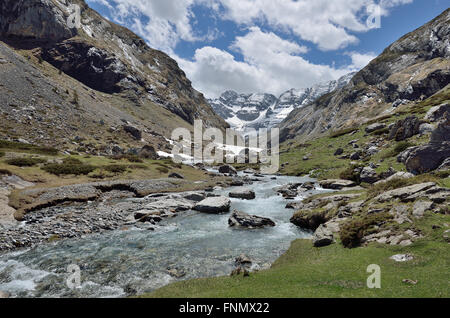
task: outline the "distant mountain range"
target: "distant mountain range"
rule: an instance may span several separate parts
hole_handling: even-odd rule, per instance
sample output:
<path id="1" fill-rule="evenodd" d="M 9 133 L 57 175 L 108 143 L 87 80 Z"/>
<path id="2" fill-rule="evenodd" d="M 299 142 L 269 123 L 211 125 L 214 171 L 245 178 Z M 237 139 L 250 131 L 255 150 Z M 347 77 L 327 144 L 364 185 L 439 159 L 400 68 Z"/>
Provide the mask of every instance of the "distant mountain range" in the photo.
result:
<path id="1" fill-rule="evenodd" d="M 233 129 L 244 132 L 250 129 L 269 128 L 276 126 L 281 122 L 294 110 L 305 106 L 313 102 L 320 97 L 346 85 L 356 73 L 350 73 L 337 80 L 321 83 L 305 89 L 292 89 L 285 92 L 278 97 L 271 94 L 264 93 L 240 94 L 231 90 L 224 92 L 219 98 L 208 100 L 216 113 L 227 121 Z"/>

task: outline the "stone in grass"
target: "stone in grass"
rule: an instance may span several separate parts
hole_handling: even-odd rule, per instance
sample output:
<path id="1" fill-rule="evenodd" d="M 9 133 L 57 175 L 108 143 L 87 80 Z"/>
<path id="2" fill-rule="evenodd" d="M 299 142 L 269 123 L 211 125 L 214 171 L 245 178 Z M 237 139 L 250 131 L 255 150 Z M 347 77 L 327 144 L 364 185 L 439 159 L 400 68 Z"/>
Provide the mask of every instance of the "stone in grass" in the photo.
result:
<path id="1" fill-rule="evenodd" d="M 322 247 L 330 245 L 334 242 L 334 239 L 332 231 L 324 224 L 323 224 L 319 226 L 319 228 L 314 232 L 313 243 L 314 247 Z"/>
<path id="2" fill-rule="evenodd" d="M 390 259 L 395 261 L 398 262 L 405 262 L 410 261 L 414 259 L 412 255 L 410 254 L 398 254 L 391 256 Z"/>
<path id="3" fill-rule="evenodd" d="M 180 179 L 184 179 L 186 178 L 182 175 L 178 173 L 174 172 L 172 173 L 167 177 L 171 178 Z"/>

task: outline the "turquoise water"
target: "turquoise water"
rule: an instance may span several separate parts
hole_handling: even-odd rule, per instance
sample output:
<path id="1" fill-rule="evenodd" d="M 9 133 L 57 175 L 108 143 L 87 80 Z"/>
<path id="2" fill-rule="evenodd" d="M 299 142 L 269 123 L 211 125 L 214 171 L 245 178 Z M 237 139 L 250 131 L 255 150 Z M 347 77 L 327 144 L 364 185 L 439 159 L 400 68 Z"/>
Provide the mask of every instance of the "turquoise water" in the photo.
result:
<path id="1" fill-rule="evenodd" d="M 181 214 L 176 218 L 164 220 L 154 231 L 135 228 L 88 236 L 82 239 L 68 240 L 40 245 L 31 249 L 0 255 L 0 290 L 8 293 L 13 297 L 121 297 L 151 291 L 170 283 L 182 279 L 227 275 L 234 269 L 234 259 L 243 252 L 253 260 L 253 269 L 262 269 L 267 267 L 289 248 L 290 242 L 298 238 L 309 238 L 311 234 L 301 230 L 289 222 L 294 210 L 284 209 L 287 202 L 272 189 L 286 183 L 312 181 L 308 178 L 288 177 L 277 177 L 277 181 L 267 177 L 263 180 L 247 187 L 256 191 L 257 200 L 247 201 L 232 198 L 232 208 L 251 214 L 271 218 L 277 225 L 273 228 L 249 230 L 232 229 L 227 226 L 230 214 L 218 215 L 203 214 L 191 211 Z M 72 263 L 80 267 L 81 286 L 74 289 L 68 288 L 66 281 L 69 277 L 67 269 Z M 227 195 L 234 188 L 216 190 L 217 194 Z M 176 275 L 171 276 L 168 271 L 175 269 Z"/>

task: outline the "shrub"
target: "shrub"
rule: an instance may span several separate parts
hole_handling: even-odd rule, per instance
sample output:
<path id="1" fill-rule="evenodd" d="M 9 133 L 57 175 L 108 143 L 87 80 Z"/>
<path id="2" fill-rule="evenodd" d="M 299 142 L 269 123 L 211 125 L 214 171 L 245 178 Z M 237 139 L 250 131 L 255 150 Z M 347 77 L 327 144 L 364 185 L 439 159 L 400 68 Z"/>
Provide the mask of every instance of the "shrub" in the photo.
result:
<path id="1" fill-rule="evenodd" d="M 397 155 L 401 153 L 407 149 L 414 146 L 415 145 L 409 142 L 403 141 L 398 143 L 397 143 L 395 147 L 394 146 L 394 151 L 396 154 Z"/>
<path id="2" fill-rule="evenodd" d="M 40 146 L 11 141 L 0 140 L 0 148 L 5 149 L 17 150 L 21 151 L 25 151 L 33 153 L 45 155 L 49 155 L 53 156 L 58 154 L 58 150 L 54 148 L 44 146 Z"/>
<path id="3" fill-rule="evenodd" d="M 391 131 L 390 130 L 388 127 L 384 127 L 386 128 L 379 129 L 373 132 L 372 131 L 372 135 L 381 136 L 379 135 L 387 134 Z"/>
<path id="4" fill-rule="evenodd" d="M 123 173 L 127 170 L 127 166 L 119 165 L 108 165 L 103 167 L 104 170 L 113 173 Z"/>
<path id="5" fill-rule="evenodd" d="M 158 167 L 155 169 L 161 173 L 159 174 L 165 174 L 169 173 L 169 169 L 168 169 L 164 167 Z"/>
<path id="6" fill-rule="evenodd" d="M 361 243 L 362 238 L 367 234 L 371 227 L 376 225 L 379 226 L 391 220 L 394 217 L 388 213 L 379 213 L 375 214 L 367 215 L 361 218 L 351 220 L 343 225 L 340 230 L 339 234 L 343 245 L 347 248 L 353 248 L 358 247 Z"/>
<path id="7" fill-rule="evenodd" d="M 135 170 L 148 170 L 148 167 L 144 165 L 134 164 L 130 165 L 128 165 L 128 169 Z"/>
<path id="8" fill-rule="evenodd" d="M 111 159 L 118 160 L 126 160 L 132 163 L 143 163 L 144 161 L 136 155 L 128 154 L 122 154 L 124 155 L 119 155 L 111 156 Z"/>
<path id="9" fill-rule="evenodd" d="M 13 174 L 8 170 L 6 169 L 0 169 L 0 175 L 7 175 L 9 176 Z"/>
<path id="10" fill-rule="evenodd" d="M 402 142 L 397 143 L 394 148 L 382 156 L 383 159 L 385 159 L 398 156 L 401 153 L 407 149 L 414 146 L 415 145 L 411 143 L 406 141 L 402 141 Z"/>
<path id="11" fill-rule="evenodd" d="M 41 163 L 45 163 L 47 161 L 46 160 L 39 158 L 33 158 L 26 157 L 22 158 L 15 158 L 7 160 L 6 159 L 6 163 L 13 166 L 24 167 L 31 167 Z"/>
<path id="12" fill-rule="evenodd" d="M 361 166 L 357 165 L 352 165 L 340 173 L 340 178 L 344 180 L 348 180 L 356 182 L 358 184 L 360 184 L 360 177 L 359 173 L 355 172 L 355 169 L 359 168 Z"/>
<path id="13" fill-rule="evenodd" d="M 5 152 L 1 151 L 0 152 L 0 158 L 5 156 Z"/>
<path id="14" fill-rule="evenodd" d="M 41 168 L 47 172 L 58 176 L 61 175 L 87 175 L 95 170 L 96 168 L 95 166 L 82 164 L 66 164 L 62 163 L 64 164 L 48 164 Z"/>
<path id="15" fill-rule="evenodd" d="M 82 161 L 76 158 L 72 157 L 68 157 L 63 159 L 63 163 L 69 165 L 82 165 L 83 163 Z"/>

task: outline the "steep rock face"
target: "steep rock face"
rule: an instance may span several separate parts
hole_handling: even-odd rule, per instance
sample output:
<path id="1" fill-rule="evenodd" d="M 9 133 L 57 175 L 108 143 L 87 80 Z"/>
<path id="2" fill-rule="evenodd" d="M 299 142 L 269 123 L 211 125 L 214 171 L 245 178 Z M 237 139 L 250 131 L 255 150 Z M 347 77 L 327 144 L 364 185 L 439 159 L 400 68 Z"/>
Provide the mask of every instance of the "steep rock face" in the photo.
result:
<path id="1" fill-rule="evenodd" d="M 209 102 L 215 112 L 223 118 L 235 129 L 241 131 L 245 131 L 249 129 L 270 128 L 276 126 L 283 120 L 295 109 L 302 107 L 311 103 L 318 98 L 337 89 L 339 89 L 346 85 L 356 73 L 350 73 L 337 80 L 317 84 L 309 88 L 303 89 L 292 89 L 285 92 L 278 97 L 271 94 L 260 93 L 248 94 L 239 94 L 233 91 L 226 91 L 218 99 L 210 99 Z"/>
<path id="2" fill-rule="evenodd" d="M 226 123 L 214 113 L 202 94 L 193 89 L 190 82 L 174 60 L 162 52 L 152 49 L 138 36 L 126 29 L 106 20 L 90 8 L 81 0 L 29 0 L 25 1 L 5 0 L 0 5 L 0 39 L 7 41 L 11 46 L 34 48 L 34 54 L 89 87 L 107 94 L 119 94 L 136 106 L 156 105 L 170 111 L 190 124 L 196 119 L 203 119 L 206 126 L 214 126 L 222 129 L 227 127 Z M 69 7 L 75 3 L 81 7 L 81 24 L 79 29 L 69 28 L 67 21 L 72 12 Z"/>
<path id="3" fill-rule="evenodd" d="M 406 35 L 390 46 L 378 57 L 362 70 L 356 74 L 350 82 L 340 90 L 323 96 L 311 105 L 295 110 L 280 124 L 282 140 L 295 138 L 304 140 L 327 132 L 357 125 L 381 114 L 391 112 L 400 104 L 427 98 L 445 87 L 450 81 L 450 8 L 432 21 L 418 29 Z"/>
<path id="4" fill-rule="evenodd" d="M 30 38 L 40 40 L 59 40 L 72 37 L 76 34 L 75 30 L 69 28 L 66 23 L 66 18 L 63 12 L 55 8 L 55 3 L 50 0 L 17 0 L 13 1 L 1 1 L 0 6 L 0 34 L 20 38 Z"/>

